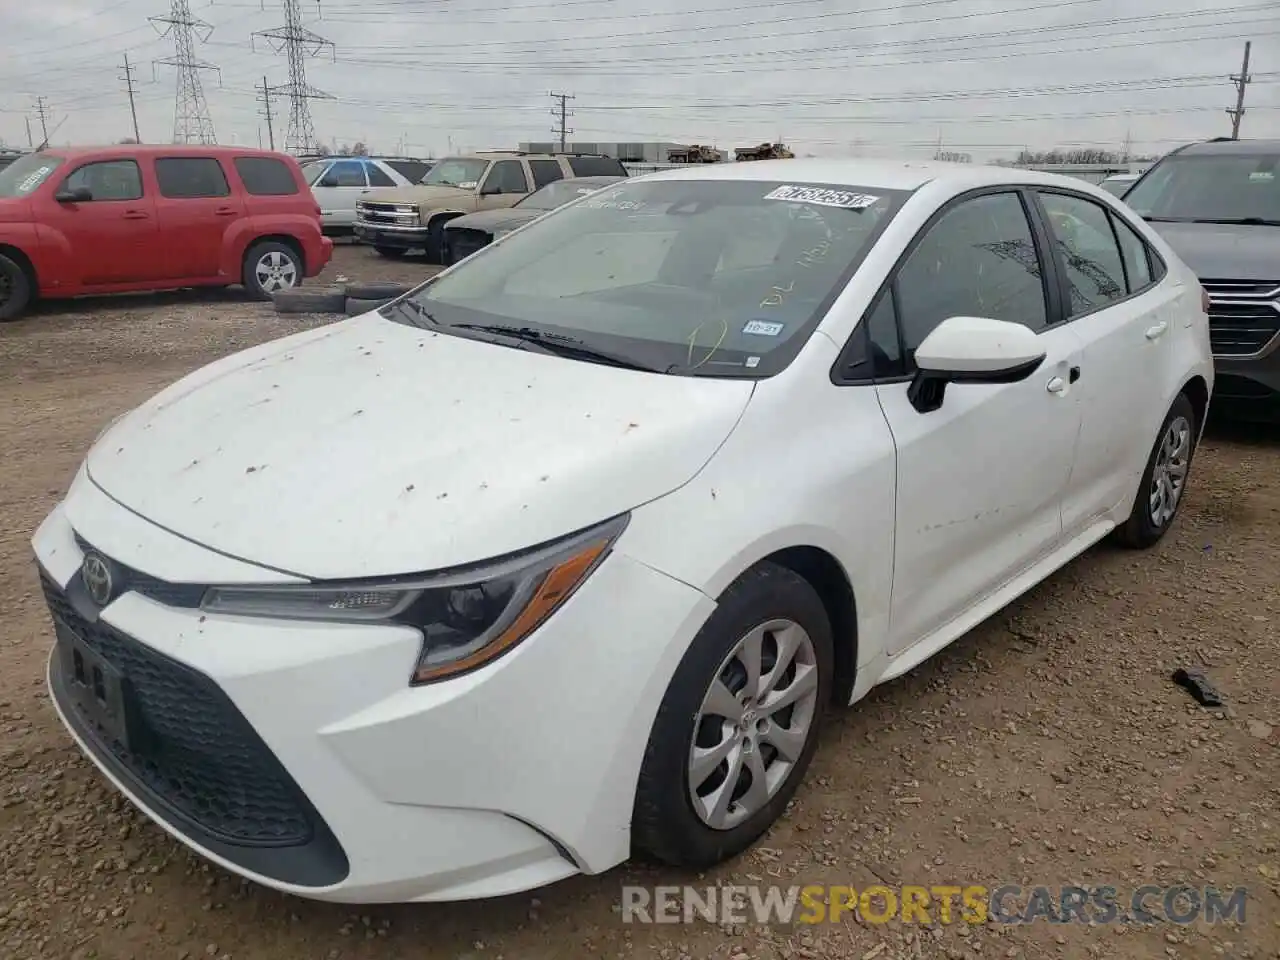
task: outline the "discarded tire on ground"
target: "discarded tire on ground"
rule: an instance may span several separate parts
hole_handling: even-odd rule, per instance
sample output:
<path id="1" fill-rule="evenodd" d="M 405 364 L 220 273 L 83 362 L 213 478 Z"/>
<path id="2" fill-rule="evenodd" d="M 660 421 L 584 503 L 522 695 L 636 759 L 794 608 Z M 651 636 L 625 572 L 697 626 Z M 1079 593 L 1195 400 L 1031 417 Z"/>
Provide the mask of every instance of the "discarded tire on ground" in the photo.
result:
<path id="1" fill-rule="evenodd" d="M 352 297 L 348 296 L 345 303 L 345 311 L 347 316 L 356 316 L 373 311 L 391 301 L 395 297 L 367 298 Z"/>
<path id="2" fill-rule="evenodd" d="M 347 297 L 343 289 L 336 287 L 317 287 L 313 288 L 298 288 L 280 291 L 272 295 L 275 311 L 280 314 L 325 313 L 342 313 L 346 306 Z"/>
<path id="3" fill-rule="evenodd" d="M 366 282 L 352 282 L 345 285 L 345 292 L 347 297 L 365 300 L 379 300 L 383 301 L 401 296 L 413 288 L 410 284 L 386 281 L 370 281 Z"/>

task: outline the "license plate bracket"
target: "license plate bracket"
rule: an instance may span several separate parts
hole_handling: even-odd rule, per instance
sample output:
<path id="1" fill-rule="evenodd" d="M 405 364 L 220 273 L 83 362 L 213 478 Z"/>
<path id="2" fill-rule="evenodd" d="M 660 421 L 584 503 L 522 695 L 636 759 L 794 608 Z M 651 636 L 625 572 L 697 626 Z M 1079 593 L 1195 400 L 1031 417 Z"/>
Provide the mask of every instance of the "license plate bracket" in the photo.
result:
<path id="1" fill-rule="evenodd" d="M 128 682 L 124 674 L 92 649 L 66 624 L 59 621 L 55 625 L 66 688 L 81 716 L 96 729 L 100 736 L 114 741 L 127 752 L 132 750 L 132 707 Z"/>

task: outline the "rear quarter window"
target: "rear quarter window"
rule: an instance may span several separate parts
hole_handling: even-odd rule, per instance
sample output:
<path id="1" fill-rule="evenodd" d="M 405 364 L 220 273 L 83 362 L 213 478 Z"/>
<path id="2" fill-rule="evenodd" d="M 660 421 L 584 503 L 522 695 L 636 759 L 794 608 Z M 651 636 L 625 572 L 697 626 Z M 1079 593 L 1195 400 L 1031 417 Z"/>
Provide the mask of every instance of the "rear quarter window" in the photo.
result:
<path id="1" fill-rule="evenodd" d="M 621 162 L 613 158 L 605 157 L 567 157 L 568 162 L 575 177 L 600 176 L 628 176 Z"/>
<path id="2" fill-rule="evenodd" d="M 408 160 L 388 160 L 382 162 L 403 176 L 412 184 L 417 184 L 430 169 L 430 165 L 424 162 Z"/>
<path id="3" fill-rule="evenodd" d="M 292 171 L 288 165 L 280 159 L 268 157 L 237 157 L 234 161 L 234 165 L 247 193 L 258 196 L 273 196 L 296 195 L 299 189 Z"/>

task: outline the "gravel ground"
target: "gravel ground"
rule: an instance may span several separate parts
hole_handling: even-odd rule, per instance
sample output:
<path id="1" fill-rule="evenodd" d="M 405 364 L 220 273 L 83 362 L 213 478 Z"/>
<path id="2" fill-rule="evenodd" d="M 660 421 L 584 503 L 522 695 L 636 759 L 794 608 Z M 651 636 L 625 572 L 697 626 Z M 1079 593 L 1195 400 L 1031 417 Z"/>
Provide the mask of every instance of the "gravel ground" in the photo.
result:
<path id="1" fill-rule="evenodd" d="M 1174 531 L 1158 549 L 1141 555 L 1099 546 L 936 658 L 832 720 L 809 778 L 787 817 L 755 851 L 701 879 L 636 865 L 497 902 L 356 909 L 297 900 L 250 886 L 197 859 L 128 807 L 71 745 L 49 705 L 42 674 L 52 634 L 29 553 L 29 534 L 63 491 L 90 441 L 108 420 L 188 371 L 225 353 L 331 319 L 282 317 L 232 294 L 184 294 L 60 304 L 0 330 L 0 507 L 6 520 L 0 534 L 0 714 L 0 957 L 120 960 L 458 960 L 544 960 L 555 957 L 878 958 L 1280 958 L 1280 630 L 1280 432 L 1215 428 L 1197 456 L 1190 496 Z M 848 883 L 860 888 L 878 881 L 913 884 L 1111 884 L 1123 890 L 1150 883 L 1249 887 L 1247 922 L 1239 926 L 916 926 L 848 921 L 810 928 L 623 925 L 617 915 L 621 883 Z M 352 278 L 415 280 L 429 268 L 343 247 L 328 273 Z M 1226 710 L 1204 710 L 1168 679 L 1179 665 L 1204 669 L 1229 700 Z"/>

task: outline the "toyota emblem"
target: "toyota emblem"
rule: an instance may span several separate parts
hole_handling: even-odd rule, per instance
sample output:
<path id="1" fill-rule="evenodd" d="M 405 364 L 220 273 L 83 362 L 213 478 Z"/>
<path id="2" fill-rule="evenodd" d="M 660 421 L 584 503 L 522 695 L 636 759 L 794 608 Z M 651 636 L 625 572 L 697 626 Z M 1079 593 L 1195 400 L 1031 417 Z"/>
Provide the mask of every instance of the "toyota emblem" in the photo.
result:
<path id="1" fill-rule="evenodd" d="M 95 553 L 89 553 L 84 558 L 81 574 L 84 585 L 91 599 L 99 606 L 105 606 L 111 601 L 115 588 L 110 564 L 101 556 Z"/>

